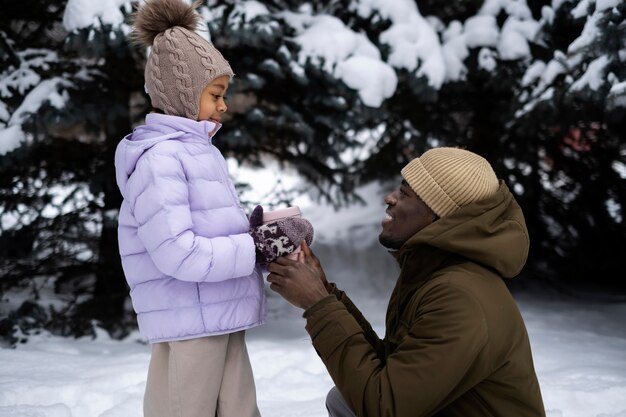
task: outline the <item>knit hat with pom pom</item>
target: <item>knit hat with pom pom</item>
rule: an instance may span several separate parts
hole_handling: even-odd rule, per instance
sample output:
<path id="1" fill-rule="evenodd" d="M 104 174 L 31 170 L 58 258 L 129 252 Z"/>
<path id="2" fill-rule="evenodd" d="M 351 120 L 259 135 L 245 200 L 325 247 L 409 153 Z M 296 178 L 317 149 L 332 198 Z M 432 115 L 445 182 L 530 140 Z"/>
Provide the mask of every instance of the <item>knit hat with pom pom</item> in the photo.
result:
<path id="1" fill-rule="evenodd" d="M 234 75 L 229 64 L 214 46 L 194 32 L 201 18 L 195 11 L 198 2 L 189 5 L 180 0 L 148 0 L 139 7 L 135 16 L 133 36 L 136 42 L 152 48 L 145 67 L 145 86 L 153 107 L 162 110 L 165 114 L 184 117 L 197 120 L 202 91 L 208 84 L 217 78 L 225 75 L 232 79 Z"/>

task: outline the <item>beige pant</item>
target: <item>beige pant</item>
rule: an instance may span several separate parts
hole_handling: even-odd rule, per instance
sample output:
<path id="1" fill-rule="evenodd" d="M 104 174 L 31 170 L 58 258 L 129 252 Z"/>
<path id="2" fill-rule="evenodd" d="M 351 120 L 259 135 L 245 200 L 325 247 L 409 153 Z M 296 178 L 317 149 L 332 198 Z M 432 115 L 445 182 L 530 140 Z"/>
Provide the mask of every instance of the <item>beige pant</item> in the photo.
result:
<path id="1" fill-rule="evenodd" d="M 181 341 L 157 343 L 153 344 L 144 400 L 144 417 L 256 417 L 260 416 L 257 406 L 254 380 L 245 342 L 245 331 L 235 333 Z"/>

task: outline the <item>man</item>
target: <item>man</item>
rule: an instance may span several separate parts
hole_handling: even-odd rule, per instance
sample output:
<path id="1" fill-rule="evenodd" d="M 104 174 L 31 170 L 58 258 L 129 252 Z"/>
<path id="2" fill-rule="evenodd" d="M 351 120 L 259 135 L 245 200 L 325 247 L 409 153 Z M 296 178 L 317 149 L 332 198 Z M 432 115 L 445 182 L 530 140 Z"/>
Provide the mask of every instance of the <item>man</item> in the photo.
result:
<path id="1" fill-rule="evenodd" d="M 330 416 L 409 416 L 518 417 L 545 416 L 539 385 L 535 373 L 528 336 L 520 313 L 502 278 L 512 278 L 520 272 L 527 258 L 529 242 L 522 211 L 504 183 L 499 181 L 488 162 L 476 154 L 456 148 L 435 148 L 413 160 L 402 169 L 403 180 L 399 189 L 384 197 L 388 207 L 379 240 L 399 262 L 401 270 L 389 302 L 386 320 L 386 336 L 382 341 L 343 291 L 327 281 L 319 262 L 305 243 L 298 262 L 282 258 L 270 265 L 268 279 L 271 288 L 295 305 L 305 309 L 306 329 L 336 386 L 326 398 Z"/>

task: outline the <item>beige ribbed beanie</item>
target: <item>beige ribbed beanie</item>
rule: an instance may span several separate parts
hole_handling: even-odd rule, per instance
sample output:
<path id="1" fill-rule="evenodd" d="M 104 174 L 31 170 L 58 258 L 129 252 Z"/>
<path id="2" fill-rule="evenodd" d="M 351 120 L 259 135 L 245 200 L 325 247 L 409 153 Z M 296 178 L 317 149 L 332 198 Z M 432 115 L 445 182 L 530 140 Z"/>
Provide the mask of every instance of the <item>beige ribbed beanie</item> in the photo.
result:
<path id="1" fill-rule="evenodd" d="M 201 92 L 213 80 L 224 75 L 232 78 L 234 74 L 229 64 L 213 45 L 194 32 L 200 18 L 195 11 L 196 3 L 189 5 L 180 0 L 147 0 L 139 9 L 135 16 L 133 37 L 145 46 L 152 47 L 145 69 L 145 86 L 153 107 L 163 110 L 165 114 L 186 117 L 197 121 Z"/>
<path id="2" fill-rule="evenodd" d="M 463 149 L 442 147 L 431 149 L 407 164 L 401 171 L 402 176 L 416 193 L 435 213 L 440 218 L 448 215 L 460 208 L 473 202 L 481 200 L 491 196 L 497 191 L 499 184 L 497 177 L 489 163 L 479 155 Z"/>

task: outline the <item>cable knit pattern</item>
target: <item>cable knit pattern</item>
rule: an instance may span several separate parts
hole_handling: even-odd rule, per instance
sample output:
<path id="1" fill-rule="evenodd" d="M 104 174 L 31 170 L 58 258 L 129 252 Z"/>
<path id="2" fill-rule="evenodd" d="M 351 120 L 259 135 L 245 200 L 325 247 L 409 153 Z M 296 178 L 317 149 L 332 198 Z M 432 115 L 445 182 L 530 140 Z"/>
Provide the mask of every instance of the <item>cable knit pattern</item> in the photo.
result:
<path id="1" fill-rule="evenodd" d="M 175 28 L 164 32 L 165 42 L 169 53 L 168 54 L 169 63 L 172 65 L 172 71 L 175 77 L 175 86 L 180 100 L 184 109 L 185 116 L 191 118 L 199 113 L 199 97 L 194 97 L 192 78 L 189 74 L 190 70 L 184 50 L 180 46 L 179 37 L 175 36 Z M 188 39 L 183 32 L 184 37 Z"/>
<path id="2" fill-rule="evenodd" d="M 215 69 L 213 68 L 214 62 L 210 54 L 205 50 L 205 46 L 193 37 L 188 37 L 190 43 L 194 46 L 196 53 L 201 56 L 201 62 L 205 69 L 205 78 L 212 79 L 216 78 L 215 75 Z"/>
<path id="3" fill-rule="evenodd" d="M 154 106 L 161 109 L 167 113 L 165 114 L 174 114 L 176 111 L 171 102 L 165 93 L 165 87 L 162 81 L 162 76 L 159 63 L 160 59 L 159 43 L 154 42 L 153 52 L 150 56 L 146 68 L 146 74 L 150 70 L 149 76 L 146 76 L 146 83 L 151 85 L 155 88 L 149 88 L 148 94 L 152 97 L 153 96 L 158 97 L 158 101 L 153 99 L 153 107 Z M 160 102 L 161 104 L 157 106 L 154 103 L 156 101 Z M 148 83 L 148 78 L 153 82 Z"/>

